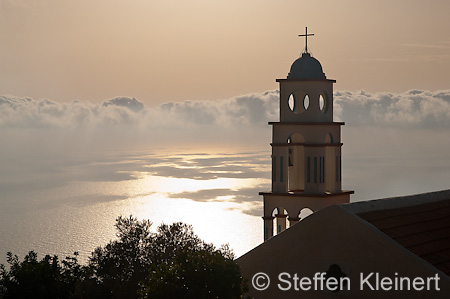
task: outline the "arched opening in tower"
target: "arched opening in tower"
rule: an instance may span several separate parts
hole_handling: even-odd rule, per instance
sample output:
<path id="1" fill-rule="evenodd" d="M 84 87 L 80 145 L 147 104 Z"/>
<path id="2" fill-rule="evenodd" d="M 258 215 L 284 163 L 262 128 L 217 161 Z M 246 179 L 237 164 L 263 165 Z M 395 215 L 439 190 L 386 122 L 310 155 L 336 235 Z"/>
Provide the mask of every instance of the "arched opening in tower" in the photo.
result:
<path id="1" fill-rule="evenodd" d="M 273 236 L 274 236 L 280 233 L 289 227 L 288 214 L 288 212 L 282 207 L 277 207 L 272 211 L 273 223 Z"/>

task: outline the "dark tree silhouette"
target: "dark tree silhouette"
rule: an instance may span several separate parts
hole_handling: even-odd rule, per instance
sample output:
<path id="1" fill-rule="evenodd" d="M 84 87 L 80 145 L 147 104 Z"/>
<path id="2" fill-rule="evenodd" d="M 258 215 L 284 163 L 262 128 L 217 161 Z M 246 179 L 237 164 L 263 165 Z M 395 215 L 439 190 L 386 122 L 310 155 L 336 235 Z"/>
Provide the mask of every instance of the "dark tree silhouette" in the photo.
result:
<path id="1" fill-rule="evenodd" d="M 46 256 L 39 262 L 36 254 L 32 250 L 21 263 L 17 257 L 8 252 L 9 271 L 4 265 L 0 265 L 0 298 L 152 298 L 239 298 L 247 289 L 245 280 L 241 277 L 239 267 L 234 261 L 234 255 L 227 245 L 217 249 L 211 244 L 206 243 L 195 235 L 191 226 L 182 223 L 164 224 L 158 227 L 156 233 L 151 232 L 151 222 L 147 220 L 139 221 L 131 216 L 127 218 L 118 217 L 116 221 L 117 239 L 102 247 L 95 248 L 86 266 L 78 264 L 77 253 L 59 263 L 57 256 Z"/>
<path id="2" fill-rule="evenodd" d="M 8 299 L 11 298 L 72 298 L 75 296 L 75 290 L 81 274 L 81 267 L 76 260 L 77 252 L 74 257 L 69 257 L 60 264 L 57 256 L 46 255 L 42 260 L 38 261 L 37 255 L 34 251 L 30 251 L 21 263 L 17 256 L 10 253 L 7 254 L 7 261 L 10 266 L 9 272 L 2 264 L 0 267 L 0 298 Z"/>
<path id="3" fill-rule="evenodd" d="M 148 251 L 154 238 L 154 234 L 150 232 L 151 222 L 147 220 L 139 221 L 131 216 L 128 218 L 119 217 L 116 221 L 117 236 L 118 240 L 112 241 L 105 246 L 96 248 L 92 254 L 87 268 L 88 276 L 84 284 L 87 298 L 99 297 L 108 298 L 137 298 L 137 291 L 139 288 L 139 282 L 145 279 L 149 274 L 149 268 L 152 262 Z"/>
<path id="4" fill-rule="evenodd" d="M 169 299 L 174 298 L 198 299 L 206 298 L 240 298 L 241 294 L 247 290 L 239 274 L 239 267 L 233 260 L 225 258 L 220 251 L 212 251 L 203 249 L 199 250 L 188 250 L 178 249 L 172 258 L 154 265 L 152 268 L 153 273 L 148 278 L 140 292 L 142 298 L 165 298 Z"/>

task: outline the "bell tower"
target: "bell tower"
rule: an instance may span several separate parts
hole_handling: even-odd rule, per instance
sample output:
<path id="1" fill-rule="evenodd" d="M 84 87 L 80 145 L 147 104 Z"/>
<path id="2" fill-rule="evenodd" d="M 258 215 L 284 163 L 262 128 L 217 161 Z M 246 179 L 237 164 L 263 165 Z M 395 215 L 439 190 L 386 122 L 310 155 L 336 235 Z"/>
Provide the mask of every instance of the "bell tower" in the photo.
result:
<path id="1" fill-rule="evenodd" d="M 280 122 L 268 122 L 272 127 L 272 190 L 268 192 L 260 192 L 264 200 L 264 240 L 268 239 L 274 235 L 274 221 L 277 234 L 286 229 L 287 223 L 291 226 L 299 221 L 301 212 L 305 207 L 313 212 L 330 205 L 348 203 L 354 191 L 342 191 L 342 168 L 341 149 L 343 144 L 341 140 L 341 127 L 345 123 L 333 121 L 333 84 L 337 81 L 326 78 L 319 61 L 312 56 L 307 47 L 307 38 L 314 34 L 308 34 L 306 29 L 306 34 L 300 36 L 306 37 L 306 45 L 300 57 L 293 63 L 286 79 L 277 79 L 280 91 Z"/>

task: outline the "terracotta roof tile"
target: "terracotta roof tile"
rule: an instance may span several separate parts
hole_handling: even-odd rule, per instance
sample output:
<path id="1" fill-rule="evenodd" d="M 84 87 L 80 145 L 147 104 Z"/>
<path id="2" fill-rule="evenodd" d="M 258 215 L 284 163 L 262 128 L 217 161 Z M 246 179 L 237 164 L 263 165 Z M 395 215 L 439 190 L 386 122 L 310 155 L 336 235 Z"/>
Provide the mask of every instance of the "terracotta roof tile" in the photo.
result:
<path id="1" fill-rule="evenodd" d="M 370 223 L 390 237 L 401 245 L 425 260 L 448 275 L 450 275 L 450 198 L 441 201 L 399 208 L 365 212 L 357 214 L 360 217 Z"/>

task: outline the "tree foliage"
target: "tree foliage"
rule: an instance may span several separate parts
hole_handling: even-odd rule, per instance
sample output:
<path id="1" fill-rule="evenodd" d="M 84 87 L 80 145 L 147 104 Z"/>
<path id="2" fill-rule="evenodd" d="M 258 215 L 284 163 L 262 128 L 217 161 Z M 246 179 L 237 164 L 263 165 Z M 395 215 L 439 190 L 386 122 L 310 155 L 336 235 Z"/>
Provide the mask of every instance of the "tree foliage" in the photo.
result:
<path id="1" fill-rule="evenodd" d="M 240 296 L 245 289 L 242 283 L 242 278 L 238 275 L 239 271 L 238 265 L 231 260 L 224 258 L 220 251 L 198 250 L 196 251 L 179 249 L 172 258 L 157 264 L 152 267 L 152 273 L 145 282 L 144 286 L 141 290 L 141 298 L 236 298 L 240 298 Z"/>
<path id="2" fill-rule="evenodd" d="M 0 298 L 73 298 L 78 279 L 81 273 L 81 266 L 78 264 L 76 252 L 74 257 L 68 257 L 60 264 L 57 256 L 46 255 L 41 261 L 37 260 L 37 255 L 34 251 L 30 251 L 21 263 L 17 256 L 9 252 L 7 255 L 7 261 L 11 268 L 7 271 L 4 265 L 0 265 Z"/>
<path id="3" fill-rule="evenodd" d="M 240 298 L 241 294 L 247 290 L 246 283 L 240 274 L 240 270 L 234 259 L 232 251 L 226 245 L 219 249 L 203 241 L 195 235 L 191 226 L 179 222 L 171 225 L 161 224 L 154 233 L 150 230 L 151 222 L 147 220 L 140 221 L 131 216 L 116 218 L 117 239 L 102 247 L 96 248 L 92 253 L 87 265 L 80 265 L 76 254 L 60 262 L 57 256 L 46 256 L 39 261 L 35 252 L 30 251 L 21 263 L 17 256 L 7 253 L 8 271 L 4 265 L 0 265 L 0 298 L 137 298 Z"/>

